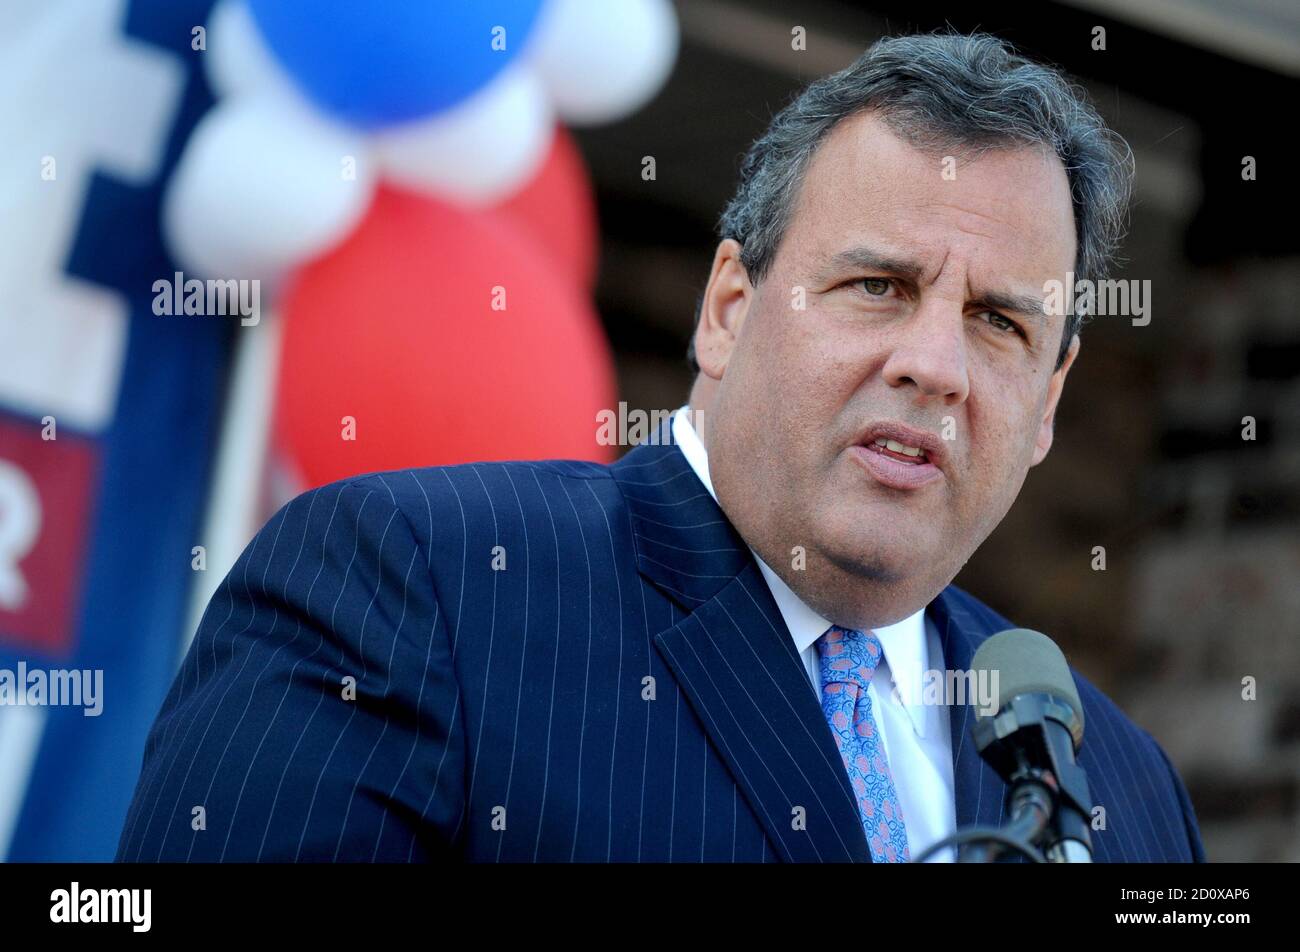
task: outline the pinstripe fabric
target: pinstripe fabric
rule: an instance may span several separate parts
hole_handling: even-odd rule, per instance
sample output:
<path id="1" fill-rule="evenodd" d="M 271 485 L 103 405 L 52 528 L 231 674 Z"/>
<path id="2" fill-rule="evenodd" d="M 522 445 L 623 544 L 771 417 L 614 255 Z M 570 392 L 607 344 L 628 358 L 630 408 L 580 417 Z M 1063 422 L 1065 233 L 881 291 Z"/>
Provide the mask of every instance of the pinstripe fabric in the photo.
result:
<path id="1" fill-rule="evenodd" d="M 746 547 L 668 437 L 667 423 L 655 439 L 609 467 L 573 461 L 486 463 L 374 474 L 313 490 L 288 503 L 254 538 L 214 596 L 148 739 L 140 780 L 119 841 L 119 861 L 421 861 L 444 857 L 482 861 L 871 861 L 856 805 L 836 746 L 767 586 Z M 1082 755 L 1095 801 L 1106 808 L 1107 828 L 1093 835 L 1101 861 L 1203 860 L 1195 819 L 1184 788 L 1154 740 L 1076 673 L 1089 731 Z M 974 715 L 965 707 L 951 716 L 958 825 L 1000 821 L 1004 788 L 966 737 Z M 929 606 L 949 667 L 966 668 L 979 641 L 1012 624 L 951 585 Z"/>

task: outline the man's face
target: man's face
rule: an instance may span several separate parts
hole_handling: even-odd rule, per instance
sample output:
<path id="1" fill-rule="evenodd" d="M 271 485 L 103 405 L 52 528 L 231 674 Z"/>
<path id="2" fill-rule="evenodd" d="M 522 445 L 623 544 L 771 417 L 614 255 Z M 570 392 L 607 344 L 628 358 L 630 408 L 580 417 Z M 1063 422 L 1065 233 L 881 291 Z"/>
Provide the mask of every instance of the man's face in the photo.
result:
<path id="1" fill-rule="evenodd" d="M 737 259 L 735 241 L 719 245 L 695 342 L 705 385 L 693 394 L 720 504 L 742 536 L 809 604 L 836 623 L 868 628 L 892 623 L 921 608 L 945 586 L 1006 513 L 1029 471 L 1050 448 L 1053 411 L 1079 342 L 1073 341 L 1065 365 L 1054 371 L 1065 318 L 1041 313 L 1045 281 L 1063 280 L 1076 255 L 1069 182 L 1059 159 L 1035 148 L 1019 147 L 951 161 L 914 149 L 869 112 L 839 122 L 812 157 L 772 270 L 753 288 Z M 806 568 L 797 568 L 795 546 L 806 552 Z"/>

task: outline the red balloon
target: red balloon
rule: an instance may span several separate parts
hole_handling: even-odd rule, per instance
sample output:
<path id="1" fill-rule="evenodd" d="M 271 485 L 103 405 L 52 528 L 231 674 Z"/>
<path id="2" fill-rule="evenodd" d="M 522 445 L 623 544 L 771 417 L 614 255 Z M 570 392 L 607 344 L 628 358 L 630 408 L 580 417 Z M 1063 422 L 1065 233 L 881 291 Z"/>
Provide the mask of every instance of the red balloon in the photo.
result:
<path id="1" fill-rule="evenodd" d="M 557 126 L 547 158 L 537 173 L 522 190 L 494 208 L 515 222 L 545 249 L 557 266 L 564 268 L 582 289 L 594 288 L 598 261 L 598 225 L 594 199 L 587 170 L 580 151 L 571 134 L 562 126 Z"/>
<path id="2" fill-rule="evenodd" d="M 284 330 L 277 398 L 276 445 L 310 486 L 376 470 L 488 460 L 566 458 L 610 462 L 616 453 L 596 441 L 598 409 L 616 407 L 612 357 L 600 323 L 584 292 L 495 212 L 469 211 L 426 196 L 382 188 L 360 226 L 341 246 L 301 270 L 280 300 Z M 355 419 L 355 440 L 344 439 L 345 418 Z M 506 305 L 494 311 L 494 296 Z"/>

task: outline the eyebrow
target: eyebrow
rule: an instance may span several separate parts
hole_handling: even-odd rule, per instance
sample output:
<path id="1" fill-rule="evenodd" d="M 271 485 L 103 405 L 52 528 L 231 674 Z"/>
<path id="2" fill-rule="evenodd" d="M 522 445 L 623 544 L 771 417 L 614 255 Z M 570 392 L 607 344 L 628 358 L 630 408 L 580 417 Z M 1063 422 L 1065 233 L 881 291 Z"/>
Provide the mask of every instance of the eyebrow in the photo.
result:
<path id="1" fill-rule="evenodd" d="M 826 265 L 817 272 L 817 280 L 824 280 L 843 270 L 854 269 L 878 271 L 906 278 L 916 282 L 924 272 L 923 266 L 917 261 L 890 255 L 867 246 L 856 246 L 836 253 Z M 969 303 L 1001 311 L 1008 311 L 1029 317 L 1046 317 L 1045 300 L 1031 294 L 997 291 L 985 291 Z"/>
<path id="2" fill-rule="evenodd" d="M 999 311 L 1009 311 L 1028 317 L 1046 318 L 1046 312 L 1045 301 L 1032 295 L 1025 295 L 1006 292 L 990 291 L 980 295 L 970 303 Z"/>
<path id="3" fill-rule="evenodd" d="M 849 269 L 878 270 L 917 280 L 925 271 L 919 262 L 892 256 L 867 246 L 856 246 L 836 253 L 818 273 L 818 278 L 826 278 L 839 271 Z"/>

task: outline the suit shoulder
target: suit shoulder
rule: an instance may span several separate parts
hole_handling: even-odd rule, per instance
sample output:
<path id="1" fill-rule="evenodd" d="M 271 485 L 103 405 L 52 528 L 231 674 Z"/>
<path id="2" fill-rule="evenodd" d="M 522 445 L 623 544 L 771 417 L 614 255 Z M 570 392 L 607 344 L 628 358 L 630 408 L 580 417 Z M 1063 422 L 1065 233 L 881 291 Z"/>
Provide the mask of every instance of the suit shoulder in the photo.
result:
<path id="1" fill-rule="evenodd" d="M 352 493 L 372 497 L 371 505 L 380 500 L 402 512 L 421 543 L 437 539 L 440 527 L 454 526 L 458 533 L 463 522 L 474 524 L 493 520 L 493 514 L 519 511 L 543 513 L 546 505 L 565 495 L 564 486 L 593 485 L 603 482 L 614 485 L 609 466 L 580 460 L 552 459 L 477 462 L 373 472 L 344 479 L 309 491 L 302 495 Z"/>
<path id="2" fill-rule="evenodd" d="M 1110 784 L 1123 783 L 1127 778 L 1137 785 L 1134 795 L 1160 804 L 1170 821 L 1160 829 L 1179 830 L 1184 836 L 1175 833 L 1174 856 L 1199 862 L 1206 861 L 1195 812 L 1185 786 L 1171 760 L 1153 735 L 1125 714 L 1118 704 L 1070 664 L 1070 670 L 1084 711 L 1085 729 L 1084 756 L 1094 755 L 1101 759 L 1093 767 L 1099 780 L 1105 770 L 1121 770 L 1121 776 L 1107 776 Z M 976 645 L 993 634 L 1017 626 L 1007 618 L 964 590 L 951 585 L 943 592 L 950 612 L 966 617 L 969 631 L 974 631 Z"/>
<path id="3" fill-rule="evenodd" d="M 609 467 L 602 464 L 569 459 L 474 462 L 384 471 L 365 474 L 339 481 L 350 487 L 379 491 L 401 509 L 413 505 L 423 510 L 427 503 L 441 498 L 452 499 L 463 492 L 485 487 L 490 492 L 494 486 L 535 480 L 535 474 L 568 479 L 591 480 L 610 479 Z"/>
<path id="4" fill-rule="evenodd" d="M 437 527 L 454 520 L 458 528 L 463 517 L 475 521 L 495 504 L 530 509 L 560 484 L 576 480 L 592 483 L 604 480 L 614 485 L 609 466 L 579 460 L 553 459 L 534 461 L 491 461 L 371 472 L 347 477 L 302 491 L 285 502 L 264 524 L 258 534 L 308 521 L 324 513 L 326 519 L 350 512 L 360 533 L 373 530 L 373 524 L 383 526 L 394 509 L 402 514 L 420 544 L 435 540 Z"/>
<path id="5" fill-rule="evenodd" d="M 1070 669 L 1085 710 L 1085 717 L 1089 719 L 1104 718 L 1108 730 L 1119 730 L 1146 755 L 1157 757 L 1158 746 L 1151 734 L 1131 720 L 1111 698 L 1079 672 L 1074 666 L 1070 665 Z M 996 633 L 1018 627 L 1015 623 L 968 592 L 955 585 L 950 585 L 946 593 L 955 609 L 969 616 L 982 633 L 979 642 Z"/>
<path id="6" fill-rule="evenodd" d="M 954 584 L 950 584 L 943 592 L 953 610 L 966 615 L 975 623 L 974 630 L 986 633 L 980 641 L 995 633 L 1017 627 L 1012 621 L 970 593 Z"/>
<path id="7" fill-rule="evenodd" d="M 1127 770 L 1150 785 L 1141 790 L 1164 808 L 1170 818 L 1170 828 L 1175 825 L 1174 817 L 1181 817 L 1183 839 L 1177 843 L 1180 861 L 1205 862 L 1206 858 L 1198 821 L 1187 787 L 1170 757 L 1153 734 L 1133 720 L 1107 695 L 1071 666 L 1085 714 L 1085 750 L 1096 750 L 1099 743 L 1107 750 L 1107 763 L 1114 765 L 1123 760 Z"/>
<path id="8" fill-rule="evenodd" d="M 1168 763 L 1168 758 L 1152 734 L 1129 717 L 1116 702 L 1071 665 L 1070 669 L 1074 678 L 1087 720 L 1084 728 L 1093 734 L 1095 725 L 1099 736 L 1122 736 L 1127 745 L 1150 763 Z M 1105 728 L 1100 728 L 1099 720 L 1104 720 Z"/>

